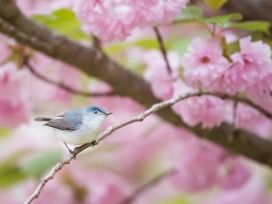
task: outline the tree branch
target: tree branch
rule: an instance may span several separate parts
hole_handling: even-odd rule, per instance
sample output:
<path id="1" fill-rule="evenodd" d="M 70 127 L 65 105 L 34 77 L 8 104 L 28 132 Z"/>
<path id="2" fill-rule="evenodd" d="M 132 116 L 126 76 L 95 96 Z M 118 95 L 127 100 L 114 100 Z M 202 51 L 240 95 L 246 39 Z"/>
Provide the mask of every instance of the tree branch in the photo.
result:
<path id="1" fill-rule="evenodd" d="M 5 26 L 0 26 L 0 32 L 7 34 L 12 37 L 20 43 L 38 50 L 54 58 L 67 63 L 90 75 L 98 78 L 106 82 L 112 86 L 116 94 L 130 97 L 144 106 L 149 107 L 161 101 L 154 96 L 151 90 L 150 85 L 141 77 L 120 65 L 95 48 L 88 48 L 83 46 L 40 25 L 23 15 L 18 9 L 13 0 L 0 0 L 0 17 L 6 23 Z M 199 137 L 209 140 L 217 144 L 231 152 L 239 154 L 264 164 L 271 166 L 272 150 L 272 144 L 271 142 L 258 137 L 254 134 L 243 130 L 239 130 L 237 135 L 231 144 L 227 138 L 232 132 L 232 125 L 223 122 L 221 126 L 211 129 L 202 129 L 200 125 L 194 127 L 190 127 L 182 121 L 180 117 L 168 107 L 156 112 L 160 117 L 173 124 L 187 129 L 195 134 Z M 12 32 L 8 32 L 11 27 Z M 41 43 L 45 43 L 44 48 Z M 31 40 L 34 36 L 35 40 Z M 50 45 L 48 49 L 47 45 Z"/>
<path id="2" fill-rule="evenodd" d="M 121 96 L 128 96 L 145 106 L 148 107 L 160 101 L 152 93 L 149 83 L 141 77 L 128 69 L 117 63 L 104 54 L 102 51 L 94 47 L 88 48 L 52 31 L 28 18 L 21 13 L 16 6 L 14 1 L 10 0 L 0 0 L 0 17 L 8 23 L 9 29 L 6 27 L 0 26 L 0 32 L 7 34 L 17 40 L 18 42 L 38 50 L 54 58 L 62 61 L 75 67 L 89 75 L 96 77 L 106 82 L 114 89 L 115 93 Z M 165 119 L 176 125 L 182 124 L 181 119 L 170 110 L 171 109 L 166 109 L 159 113 Z M 50 45 L 50 49 L 46 49 L 39 44 L 44 43 Z M 6 32 L 11 28 L 17 32 L 8 33 Z M 35 36 L 35 43 L 29 40 Z M 22 37 L 18 33 L 22 34 L 29 39 L 22 38 Z"/>
<path id="3" fill-rule="evenodd" d="M 196 94 L 191 94 L 190 98 L 191 97 L 195 95 L 196 96 L 206 95 L 215 96 L 220 98 L 224 100 L 227 99 L 234 100 L 232 101 L 244 103 L 252 107 L 260 112 L 266 116 L 267 118 L 272 119 L 272 113 L 271 113 L 260 106 L 256 104 L 250 100 L 246 98 L 242 98 L 237 96 L 234 96 L 222 93 L 217 92 L 213 92 L 203 91 L 202 92 L 194 93 Z"/>
<path id="4" fill-rule="evenodd" d="M 171 69 L 170 64 L 167 57 L 167 53 L 164 45 L 163 40 L 161 36 L 158 28 L 156 27 L 152 28 L 154 29 L 156 36 L 157 39 L 160 47 L 160 49 L 162 53 L 164 60 L 165 61 L 167 70 L 169 74 L 171 73 Z"/>
<path id="5" fill-rule="evenodd" d="M 75 155 L 71 154 L 63 161 L 59 161 L 50 171 L 44 178 L 42 178 L 40 183 L 34 192 L 24 204 L 30 204 L 34 199 L 38 197 L 45 184 L 50 180 L 54 178 L 55 174 L 65 165 L 70 163 L 74 156 L 78 154 L 90 146 L 97 145 L 104 139 L 112 133 L 117 130 L 130 124 L 143 121 L 145 118 L 163 108 L 168 107 L 182 100 L 195 96 L 201 96 L 207 93 L 195 92 L 177 96 L 173 98 L 163 102 L 155 104 L 144 112 L 133 118 L 129 120 L 117 125 L 109 126 L 104 132 L 100 134 L 96 140 L 96 144 L 90 143 L 85 144 L 75 148 L 74 151 Z M 255 135 L 248 133 L 244 131 L 236 130 L 237 134 L 230 143 L 228 142 L 229 148 L 228 150 L 235 153 L 239 150 L 246 154 L 249 157 L 266 164 L 272 167 L 272 151 L 271 147 L 272 143 L 261 138 L 257 138 Z M 228 141 L 228 137 L 233 132 L 225 122 L 219 127 L 221 128 L 205 129 L 203 134 L 201 134 L 202 138 L 209 138 L 216 133 L 217 136 L 217 140 L 216 142 L 220 143 L 220 141 Z M 264 150 L 262 153 L 261 157 L 255 158 L 253 157 L 255 156 L 254 151 L 247 151 L 247 148 L 257 151 L 260 147 Z M 203 131 L 199 125 L 193 128 L 186 125 L 190 130 L 199 131 L 203 132 Z M 240 145 L 240 141 L 243 141 L 243 146 L 237 149 L 237 144 Z M 225 99 L 225 94 L 221 96 Z M 215 95 L 211 93 L 207 95 Z M 246 152 L 243 151 L 246 149 Z"/>
<path id="6" fill-rule="evenodd" d="M 35 47 L 38 50 L 44 50 L 45 53 L 48 53 L 53 52 L 53 48 L 51 44 L 49 43 L 43 42 L 41 41 L 37 38 L 33 36 L 29 36 L 17 29 L 13 26 L 0 17 L 0 30 L 2 33 L 15 38 L 18 41 L 31 47 Z"/>
<path id="7" fill-rule="evenodd" d="M 242 14 L 244 19 L 247 20 L 261 20 L 268 21 L 272 22 L 272 17 L 271 13 L 272 7 L 272 1 L 270 0 L 264 0 L 260 1 L 252 0 L 238 0 L 240 1 L 234 0 L 229 0 L 223 7 L 224 10 L 225 8 L 225 11 L 232 12 L 232 13 L 237 12 Z"/>
<path id="8" fill-rule="evenodd" d="M 45 82 L 56 86 L 64 90 L 73 94 L 78 95 L 89 97 L 93 97 L 110 96 L 114 96 L 115 94 L 114 92 L 102 93 L 94 93 L 86 92 L 75 90 L 72 88 L 60 82 L 57 82 L 52 80 L 48 78 L 47 78 L 36 71 L 32 66 L 29 61 L 29 58 L 26 56 L 24 56 L 23 59 L 23 65 L 24 65 L 29 69 L 32 74 L 41 80 Z"/>

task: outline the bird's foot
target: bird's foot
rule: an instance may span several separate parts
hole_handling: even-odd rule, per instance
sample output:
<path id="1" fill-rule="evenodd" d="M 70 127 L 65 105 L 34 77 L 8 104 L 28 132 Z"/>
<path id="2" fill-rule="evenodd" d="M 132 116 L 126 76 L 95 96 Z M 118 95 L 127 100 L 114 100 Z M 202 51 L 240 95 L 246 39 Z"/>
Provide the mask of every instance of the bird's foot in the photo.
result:
<path id="1" fill-rule="evenodd" d="M 91 142 L 91 146 L 93 147 L 98 144 L 96 140 L 95 140 Z"/>
<path id="2" fill-rule="evenodd" d="M 70 154 L 73 154 L 74 158 L 73 156 L 73 159 L 76 160 L 76 153 L 73 151 L 69 149 Z"/>
<path id="3" fill-rule="evenodd" d="M 74 160 L 76 160 L 76 153 L 69 148 L 65 142 L 63 142 L 65 146 L 66 146 L 70 153 L 71 154 L 75 155 L 74 156 Z"/>

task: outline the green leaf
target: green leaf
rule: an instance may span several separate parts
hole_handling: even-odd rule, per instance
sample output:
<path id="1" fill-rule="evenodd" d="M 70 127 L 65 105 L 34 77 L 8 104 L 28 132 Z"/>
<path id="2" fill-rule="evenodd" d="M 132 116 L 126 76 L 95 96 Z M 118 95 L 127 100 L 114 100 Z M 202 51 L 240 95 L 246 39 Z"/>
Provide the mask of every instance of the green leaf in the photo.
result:
<path id="1" fill-rule="evenodd" d="M 191 19 L 202 19 L 203 17 L 203 12 L 201 8 L 197 6 L 193 5 L 190 5 L 188 6 L 184 9 L 183 9 L 181 13 L 175 20 L 176 21 L 185 21 Z"/>
<path id="2" fill-rule="evenodd" d="M 227 44 L 227 55 L 229 56 L 236 52 L 239 52 L 240 51 L 240 47 L 239 42 L 232 42 L 234 43 Z"/>
<path id="3" fill-rule="evenodd" d="M 149 38 L 151 39 L 145 38 L 147 39 L 141 39 L 134 42 L 133 41 L 133 45 L 135 45 L 143 48 L 152 49 L 160 49 L 158 41 L 155 39 L 153 39 Z M 166 48 L 166 49 L 168 48 L 168 44 L 164 41 L 164 45 Z"/>
<path id="4" fill-rule="evenodd" d="M 221 8 L 227 1 L 228 0 L 204 0 L 204 1 L 211 9 L 215 11 Z"/>
<path id="5" fill-rule="evenodd" d="M 19 168 L 13 168 L 15 169 L 10 169 L 7 171 L 0 171 L 0 188 L 2 188 L 6 187 L 11 186 L 27 178 L 25 174 L 21 172 Z"/>
<path id="6" fill-rule="evenodd" d="M 184 196 L 181 196 L 177 197 L 169 199 L 156 202 L 156 204 L 189 204 L 192 202 L 188 202 L 190 201 Z"/>
<path id="7" fill-rule="evenodd" d="M 126 43 L 114 43 L 112 44 L 111 44 L 107 46 L 106 45 L 103 49 L 106 54 L 109 55 L 115 54 L 122 51 L 129 46 L 126 45 Z"/>
<path id="8" fill-rule="evenodd" d="M 8 128 L 0 128 L 0 138 L 5 137 L 7 134 L 8 136 L 9 130 Z"/>
<path id="9" fill-rule="evenodd" d="M 216 16 L 209 18 L 200 20 L 201 22 L 206 23 L 217 23 L 222 27 L 228 22 L 231 20 L 242 20 L 242 15 L 238 13 L 234 13 L 232 14 L 217 16 Z"/>
<path id="10" fill-rule="evenodd" d="M 269 30 L 271 23 L 267 21 L 245 21 L 247 22 L 232 23 L 224 27 L 227 28 L 236 28 L 245 30 L 250 31 L 259 31 L 263 32 L 268 35 L 270 36 L 271 34 Z"/>
<path id="11" fill-rule="evenodd" d="M 61 152 L 60 150 L 56 150 L 54 151 L 49 151 L 45 152 L 41 155 L 37 156 L 29 161 L 25 163 L 20 167 L 21 171 L 27 175 L 32 176 L 39 178 L 43 173 L 57 163 L 61 156 Z"/>
<path id="12" fill-rule="evenodd" d="M 196 11 L 191 14 L 182 15 L 182 14 L 173 22 L 174 24 L 183 23 L 216 23 L 220 25 L 222 27 L 227 23 L 232 20 L 242 20 L 242 15 L 238 13 L 235 13 L 226 15 L 216 16 L 209 18 L 203 19 L 201 14 L 200 13 L 196 14 L 197 12 L 195 7 L 194 9 L 192 9 Z M 200 12 L 199 10 L 198 12 Z"/>
<path id="13" fill-rule="evenodd" d="M 55 31 L 56 31 L 69 37 L 76 40 L 84 39 L 88 39 L 88 36 L 81 31 L 81 24 L 80 22 L 72 11 L 68 9 L 61 9 L 55 11 L 49 15 L 33 15 L 32 18 L 36 21 Z"/>
<path id="14" fill-rule="evenodd" d="M 157 40 L 152 38 L 143 38 L 145 39 L 140 39 L 133 42 L 125 43 L 119 44 L 121 43 L 113 44 L 109 45 L 104 48 L 105 53 L 109 55 L 110 54 L 115 54 L 121 51 L 131 47 L 132 46 L 136 46 L 147 49 L 160 49 L 159 44 Z M 165 44 L 166 49 L 168 49 L 171 47 L 171 43 L 168 42 L 170 41 L 164 41 L 164 46 Z"/>
<path id="15" fill-rule="evenodd" d="M 175 51 L 179 53 L 181 56 L 188 51 L 188 45 L 191 43 L 192 39 L 196 37 L 196 36 L 192 35 L 192 36 L 185 38 L 183 38 L 175 42 L 170 49 Z M 202 36 L 203 35 L 199 35 L 197 36 Z"/>
<path id="16" fill-rule="evenodd" d="M 21 159 L 31 151 L 29 150 L 24 150 L 22 151 L 18 151 L 7 157 L 6 158 L 5 160 L 1 162 L 0 167 L 0 187 L 5 187 L 10 186 L 26 178 L 26 175 L 22 172 L 20 170 L 18 166 L 19 160 Z"/>
<path id="17" fill-rule="evenodd" d="M 201 22 L 198 20 L 203 18 L 203 12 L 201 8 L 197 6 L 193 5 L 190 5 L 183 9 L 180 15 L 172 22 L 173 24 L 186 23 L 190 23 Z"/>

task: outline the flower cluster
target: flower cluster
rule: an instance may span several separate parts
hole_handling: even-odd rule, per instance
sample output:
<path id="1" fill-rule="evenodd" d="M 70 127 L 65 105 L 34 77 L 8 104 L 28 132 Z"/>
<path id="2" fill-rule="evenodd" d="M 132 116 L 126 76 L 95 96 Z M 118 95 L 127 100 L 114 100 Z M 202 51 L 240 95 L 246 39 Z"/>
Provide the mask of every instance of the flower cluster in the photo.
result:
<path id="1" fill-rule="evenodd" d="M 107 42 L 115 40 L 123 40 L 130 35 L 132 30 L 136 28 L 142 28 L 148 26 L 153 26 L 157 24 L 162 24 L 171 22 L 180 12 L 182 8 L 184 8 L 188 0 L 136 0 L 138 1 L 130 0 L 102 0 L 104 1 L 96 0 L 73 0 L 72 7 L 77 16 L 82 22 L 84 31 L 89 34 L 91 33 L 98 37 L 102 40 Z"/>
<path id="2" fill-rule="evenodd" d="M 201 196 L 195 194 L 204 192 L 208 204 L 260 203 L 265 204 L 271 203 L 266 193 L 265 179 L 261 177 L 256 164 L 236 155 L 229 154 L 223 149 L 204 140 L 200 140 L 188 129 L 165 122 L 157 114 L 152 114 L 140 123 L 134 123 L 120 129 L 105 139 L 101 145 L 87 149 L 78 156 L 76 162 L 71 162 L 68 168 L 58 172 L 52 181 L 48 182 L 35 202 L 40 203 L 123 203 L 128 199 L 132 203 L 188 203 L 186 199 L 192 197 L 193 203 L 206 203 Z M 65 156 L 68 149 L 53 135 L 53 129 L 33 121 L 33 117 L 38 116 L 54 117 L 76 107 L 98 105 L 114 113 L 105 121 L 103 128 L 129 120 L 144 111 L 145 107 L 125 95 L 120 95 L 84 98 L 75 96 L 60 87 L 62 83 L 74 90 L 105 93 L 113 90 L 108 84 L 82 76 L 78 70 L 70 66 L 0 35 L 0 135 L 1 139 L 0 174 L 6 176 L 0 183 L 0 200 L 4 203 L 22 203 L 35 189 L 37 183 L 36 178 L 44 174 L 57 160 L 61 159 L 60 148 Z M 159 29 L 165 33 L 163 45 L 167 45 L 167 59 L 170 65 L 170 72 L 162 53 L 157 49 L 143 50 L 154 46 L 137 46 L 141 43 L 131 43 L 135 37 L 154 43 L 143 31 L 140 36 L 133 36 L 120 55 L 124 63 L 133 64 L 148 82 L 155 97 L 162 100 L 167 100 L 173 97 L 202 90 L 246 97 L 267 110 L 272 111 L 272 77 L 271 50 L 269 46 L 261 41 L 253 42 L 250 36 L 239 39 L 239 51 L 226 50 L 228 46 L 224 46 L 228 41 L 217 35 L 216 28 L 212 37 L 206 38 L 196 37 L 191 41 L 185 54 L 181 55 L 187 47 L 187 41 L 179 36 L 187 32 L 195 35 L 198 25 L 191 30 L 179 29 L 180 24 Z M 125 39 L 140 28 L 169 24 L 181 11 L 190 0 L 16 0 L 17 5 L 24 14 L 28 16 L 35 14 L 47 15 L 59 8 L 71 8 L 82 23 L 83 30 L 88 34 L 92 33 L 104 42 Z M 266 139 L 271 137 L 272 122 L 251 106 L 231 100 L 224 100 L 215 94 L 189 97 L 173 105 L 172 109 L 188 126 L 202 126 L 203 132 L 198 131 L 200 138 L 214 127 L 219 144 L 221 137 L 218 126 L 225 122 L 229 122 L 229 134 L 235 129 L 245 129 Z M 35 72 L 60 84 L 48 83 L 35 75 L 26 65 L 21 63 L 21 57 L 27 54 Z M 230 147 L 238 141 L 230 135 Z M 232 40 L 238 45 L 239 36 L 234 35 Z M 172 199 L 173 193 L 178 193 L 178 199 Z M 158 181 L 156 177 L 161 174 L 165 176 Z M 9 135 L 5 133 L 7 127 Z"/>
<path id="3" fill-rule="evenodd" d="M 175 52 L 175 58 L 168 58 L 171 64 L 177 64 L 171 66 L 175 73 L 170 75 L 166 72 L 166 68 L 162 56 L 146 53 L 146 59 L 147 69 L 145 73 L 146 79 L 150 81 L 153 92 L 159 98 L 165 100 L 177 95 L 188 93 L 199 89 L 224 93 L 232 95 L 240 93 L 244 93 L 261 106 L 272 111 L 271 83 L 272 77 L 271 50 L 269 46 L 260 41 L 255 42 L 251 42 L 251 37 L 246 37 L 239 40 L 240 51 L 232 54 L 228 60 L 223 54 L 221 43 L 217 37 L 203 38 L 198 37 L 193 39 L 188 48 L 188 52 L 181 57 Z M 223 121 L 233 122 L 235 113 L 234 103 L 230 101 L 226 101 L 214 96 L 202 96 L 200 97 L 193 97 L 182 101 L 172 107 L 175 112 L 180 115 L 187 124 L 194 126 L 201 123 L 204 128 L 212 128 L 220 125 Z M 261 115 L 251 113 L 253 109 L 247 108 L 242 111 L 237 111 L 237 126 L 248 129 L 261 135 L 267 137 L 269 133 L 265 134 L 265 130 L 271 129 L 271 123 L 267 121 L 264 117 L 260 120 Z M 183 70 L 184 81 L 179 77 L 178 79 L 179 72 L 177 68 L 182 65 Z M 262 124 L 266 124 L 266 128 L 252 128 L 257 126 L 258 121 L 262 121 Z M 240 120 L 247 115 L 253 116 L 243 120 Z"/>
<path id="4" fill-rule="evenodd" d="M 27 122 L 29 117 L 30 111 L 30 104 L 27 102 L 29 98 L 29 92 L 25 90 L 27 90 L 27 83 L 24 83 L 27 81 L 26 76 L 26 72 L 22 71 L 17 71 L 15 63 L 10 62 L 0 66 L 0 126 L 14 127 L 23 122 Z"/>

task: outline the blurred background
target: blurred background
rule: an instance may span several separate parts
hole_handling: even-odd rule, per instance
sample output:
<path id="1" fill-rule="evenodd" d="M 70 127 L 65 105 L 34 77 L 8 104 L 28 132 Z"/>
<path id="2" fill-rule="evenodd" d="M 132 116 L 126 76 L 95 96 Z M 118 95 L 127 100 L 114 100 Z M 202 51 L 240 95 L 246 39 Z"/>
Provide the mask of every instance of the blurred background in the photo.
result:
<path id="1" fill-rule="evenodd" d="M 46 184 L 38 198 L 32 203 L 41 204 L 49 203 L 94 204 L 123 204 L 127 203 L 144 204 L 266 204 L 272 203 L 271 196 L 272 173 L 270 168 L 238 155 L 230 154 L 220 147 L 205 140 L 201 140 L 184 128 L 174 126 L 153 113 L 142 122 L 132 124 L 114 132 L 97 146 L 86 149 L 60 171 Z M 113 89 L 110 85 L 79 70 L 79 69 L 19 43 L 11 36 L 0 33 L 0 202 L 14 204 L 23 203 L 33 192 L 44 175 L 60 160 L 65 158 L 69 153 L 63 143 L 56 138 L 54 130 L 34 121 L 35 116 L 54 117 L 74 108 L 98 105 L 113 114 L 106 118 L 102 128 L 126 121 L 146 110 L 146 108 L 129 97 L 115 95 L 107 96 Z M 115 24 L 112 29 L 107 22 L 98 28 L 99 24 L 103 23 L 103 16 L 92 19 L 88 16 L 87 1 L 74 1 L 16 0 L 16 4 L 25 16 L 70 39 L 87 47 L 95 46 L 111 58 L 149 82 L 156 97 L 164 100 L 173 97 L 173 92 L 169 96 L 168 77 L 164 78 L 167 66 L 161 51 L 161 45 L 152 26 L 158 25 L 170 65 L 177 79 L 183 79 L 182 73 L 184 69 L 181 60 L 193 39 L 197 37 L 208 38 L 213 35 L 220 40 L 222 48 L 227 47 L 228 56 L 240 50 L 239 39 L 248 36 L 254 41 L 261 40 L 271 47 L 270 25 L 272 18 L 270 14 L 272 7 L 271 1 L 238 0 L 212 1 L 168 1 L 173 4 L 166 5 L 163 16 L 153 14 L 148 21 L 148 15 L 142 16 L 147 20 L 133 26 Z M 271 121 L 251 108 L 240 105 L 237 110 L 237 127 L 253 132 L 263 138 L 270 140 L 272 127 Z M 227 101 L 218 105 L 223 107 L 224 111 L 219 112 L 222 118 L 215 118 L 217 126 L 223 121 L 232 122 L 233 102 Z M 185 109 L 193 108 L 197 113 L 194 117 L 202 117 L 207 121 L 210 116 L 203 116 L 209 107 L 202 104 L 196 107 L 193 101 L 189 101 Z M 85 96 L 80 93 L 106 93 L 101 96 Z M 132 6 L 139 6 L 130 1 L 119 1 Z M 77 91 L 74 93 L 62 87 L 63 85 Z M 195 125 L 190 118 L 185 121 L 191 126 Z M 178 87 L 184 90 L 190 89 L 183 84 Z M 214 124 L 206 123 L 206 127 L 214 128 Z M 154 1 L 140 1 L 149 5 Z M 89 1 L 89 4 L 98 3 L 101 1 Z M 91 5 L 99 11 L 99 5 Z M 268 111 L 272 108 L 268 100 Z M 27 63 L 23 60 L 28 56 Z M 179 2 L 176 9 L 175 2 Z M 68 56 L 72 58 L 79 56 Z"/>

